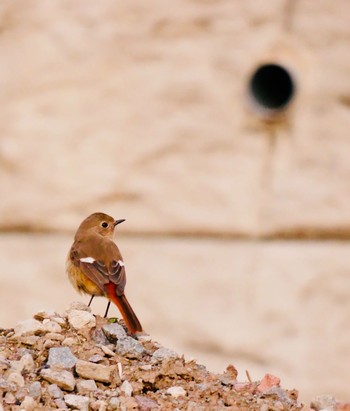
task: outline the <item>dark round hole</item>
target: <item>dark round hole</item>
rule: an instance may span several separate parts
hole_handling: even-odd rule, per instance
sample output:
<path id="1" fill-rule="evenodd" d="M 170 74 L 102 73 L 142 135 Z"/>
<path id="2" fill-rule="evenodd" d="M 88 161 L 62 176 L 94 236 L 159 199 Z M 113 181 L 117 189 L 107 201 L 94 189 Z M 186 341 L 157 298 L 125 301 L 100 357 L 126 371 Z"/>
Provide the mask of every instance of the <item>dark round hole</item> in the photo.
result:
<path id="1" fill-rule="evenodd" d="M 254 73 L 250 81 L 249 87 L 250 94 L 255 104 L 262 109 L 276 111 L 283 110 L 290 103 L 294 96 L 295 92 L 295 86 L 294 81 L 289 71 L 282 66 L 275 64 L 266 64 L 259 67 Z"/>

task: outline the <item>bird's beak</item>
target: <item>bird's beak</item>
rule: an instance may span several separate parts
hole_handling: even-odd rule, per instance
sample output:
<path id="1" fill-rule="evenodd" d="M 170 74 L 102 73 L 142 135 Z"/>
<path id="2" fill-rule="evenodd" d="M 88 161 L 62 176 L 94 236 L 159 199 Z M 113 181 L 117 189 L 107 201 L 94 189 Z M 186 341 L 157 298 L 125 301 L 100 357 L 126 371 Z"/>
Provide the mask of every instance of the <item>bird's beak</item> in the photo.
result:
<path id="1" fill-rule="evenodd" d="M 120 220 L 116 220 L 114 223 L 114 226 L 116 226 L 121 223 L 125 221 L 125 219 L 118 219 Z"/>

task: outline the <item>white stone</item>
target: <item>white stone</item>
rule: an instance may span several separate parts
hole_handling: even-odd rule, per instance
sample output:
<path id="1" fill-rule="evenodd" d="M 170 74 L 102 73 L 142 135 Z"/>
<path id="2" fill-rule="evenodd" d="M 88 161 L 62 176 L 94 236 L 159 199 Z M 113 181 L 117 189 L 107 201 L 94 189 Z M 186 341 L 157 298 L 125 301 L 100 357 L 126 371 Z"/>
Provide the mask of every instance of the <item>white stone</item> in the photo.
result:
<path id="1" fill-rule="evenodd" d="M 83 411 L 88 411 L 89 405 L 89 398 L 86 397 L 81 395 L 69 394 L 64 395 L 64 400 L 69 407 Z"/>
<path id="2" fill-rule="evenodd" d="M 186 396 L 187 393 L 186 392 L 182 387 L 178 386 L 175 386 L 168 388 L 166 391 L 167 394 L 171 395 L 171 396 L 176 398 L 182 396 Z"/>
<path id="3" fill-rule="evenodd" d="M 116 355 L 114 351 L 111 350 L 111 349 L 104 345 L 101 345 L 101 348 L 105 355 L 111 357 Z"/>
<path id="4" fill-rule="evenodd" d="M 22 409 L 26 411 L 33 411 L 37 407 L 37 403 L 36 402 L 33 398 L 29 396 L 25 396 L 25 397 L 21 404 Z"/>
<path id="5" fill-rule="evenodd" d="M 152 358 L 155 360 L 162 360 L 170 358 L 178 358 L 178 354 L 173 350 L 163 347 L 158 349 L 153 353 Z"/>
<path id="6" fill-rule="evenodd" d="M 38 333 L 42 333 L 44 330 L 42 323 L 34 319 L 29 319 L 18 323 L 15 327 L 14 332 L 15 330 L 15 337 L 18 336 L 34 334 Z"/>
<path id="7" fill-rule="evenodd" d="M 76 344 L 76 339 L 75 339 L 72 337 L 68 337 L 66 338 L 62 341 L 62 345 L 65 346 L 71 346 L 75 344 Z"/>
<path id="8" fill-rule="evenodd" d="M 80 301 L 73 301 L 69 306 L 67 310 L 67 314 L 68 313 L 73 310 L 75 310 L 86 311 L 91 312 L 91 308 L 82 302 Z"/>
<path id="9" fill-rule="evenodd" d="M 68 371 L 64 370 L 63 371 L 59 371 L 48 369 L 43 369 L 40 373 L 41 377 L 50 382 L 50 383 L 57 384 L 57 386 L 67 391 L 71 391 L 74 389 L 75 385 L 75 379 L 72 373 Z"/>
<path id="10" fill-rule="evenodd" d="M 57 399 L 63 398 L 63 393 L 61 389 L 56 385 L 58 384 L 50 384 L 48 387 L 48 392 L 51 397 Z"/>
<path id="11" fill-rule="evenodd" d="M 53 333 L 61 333 L 62 331 L 62 329 L 60 325 L 55 321 L 53 321 L 49 319 L 44 319 L 42 323 L 43 327 L 46 332 Z"/>
<path id="12" fill-rule="evenodd" d="M 40 399 L 40 398 L 42 394 L 42 389 L 41 384 L 39 381 L 35 381 L 29 385 L 29 396 L 37 400 Z"/>
<path id="13" fill-rule="evenodd" d="M 31 354 L 30 353 L 26 353 L 21 357 L 20 362 L 21 362 L 23 367 L 22 370 L 28 371 L 32 371 L 33 370 L 35 366 L 33 358 Z"/>
<path id="14" fill-rule="evenodd" d="M 121 384 L 120 389 L 126 396 L 131 396 L 133 391 L 133 388 L 129 381 L 126 380 Z"/>
<path id="15" fill-rule="evenodd" d="M 96 384 L 95 381 L 96 380 L 90 379 L 88 380 L 82 380 L 77 383 L 77 389 L 78 393 L 83 395 L 85 394 L 89 394 L 89 393 L 97 390 L 98 389 Z"/>
<path id="16" fill-rule="evenodd" d="M 109 406 L 110 406 L 112 410 L 119 410 L 120 408 L 120 402 L 119 398 L 115 397 L 111 397 L 113 398 L 109 399 Z"/>
<path id="17" fill-rule="evenodd" d="M 90 312 L 78 310 L 71 310 L 68 315 L 68 319 L 69 323 L 74 329 L 79 330 L 86 327 L 87 328 L 91 328 L 96 326 L 96 320 L 93 314 L 90 313 Z"/>
<path id="18" fill-rule="evenodd" d="M 7 377 L 7 382 L 9 383 L 13 382 L 12 383 L 16 384 L 17 387 L 22 387 L 25 385 L 25 381 L 22 375 L 18 372 L 11 372 Z"/>

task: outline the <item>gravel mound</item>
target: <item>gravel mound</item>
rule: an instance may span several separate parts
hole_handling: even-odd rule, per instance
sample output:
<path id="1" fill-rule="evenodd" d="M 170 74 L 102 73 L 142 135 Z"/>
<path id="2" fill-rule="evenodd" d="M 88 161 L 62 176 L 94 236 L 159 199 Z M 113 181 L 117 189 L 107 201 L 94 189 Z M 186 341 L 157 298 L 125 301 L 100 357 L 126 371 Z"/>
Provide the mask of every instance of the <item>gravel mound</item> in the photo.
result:
<path id="1" fill-rule="evenodd" d="M 238 382 L 235 366 L 229 365 L 223 374 L 213 374 L 193 360 L 188 361 L 183 357 L 153 341 L 148 335 L 141 335 L 136 338 L 130 337 L 126 332 L 122 322 L 93 315 L 88 307 L 80 303 L 73 303 L 63 315 L 52 312 L 39 312 L 31 319 L 20 323 L 13 329 L 0 329 L 0 410 L 63 410 L 70 409 L 87 411 L 92 410 L 106 411 L 113 410 L 255 410 L 263 411 L 300 410 L 306 411 L 312 409 L 297 402 L 298 391 L 282 389 L 278 378 L 268 374 L 259 382 Z"/>

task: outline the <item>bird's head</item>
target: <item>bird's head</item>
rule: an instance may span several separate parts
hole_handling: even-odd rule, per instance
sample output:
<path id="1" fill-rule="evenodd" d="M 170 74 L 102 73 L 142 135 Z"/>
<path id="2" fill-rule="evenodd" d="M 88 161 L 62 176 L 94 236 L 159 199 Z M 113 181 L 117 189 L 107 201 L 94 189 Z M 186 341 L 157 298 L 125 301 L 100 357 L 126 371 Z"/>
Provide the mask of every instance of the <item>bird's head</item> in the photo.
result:
<path id="1" fill-rule="evenodd" d="M 114 228 L 119 224 L 125 221 L 125 219 L 121 219 L 115 220 L 110 216 L 105 213 L 97 212 L 92 214 L 83 221 L 78 228 L 77 235 L 84 232 L 95 233 L 105 237 L 113 238 Z"/>

